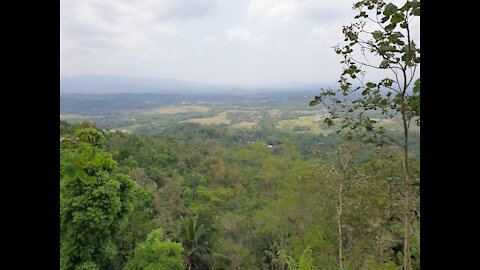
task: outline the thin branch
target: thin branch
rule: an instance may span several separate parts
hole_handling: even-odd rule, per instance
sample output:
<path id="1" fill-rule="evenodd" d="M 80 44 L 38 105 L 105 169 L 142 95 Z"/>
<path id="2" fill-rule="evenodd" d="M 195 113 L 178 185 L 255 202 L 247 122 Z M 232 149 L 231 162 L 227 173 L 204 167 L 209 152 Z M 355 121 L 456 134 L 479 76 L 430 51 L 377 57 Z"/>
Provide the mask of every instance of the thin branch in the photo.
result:
<path id="1" fill-rule="evenodd" d="M 399 88 L 399 91 L 397 91 L 399 92 L 395 91 L 400 94 L 402 90 L 402 88 L 400 84 L 397 72 L 395 70 L 391 69 L 392 71 L 395 75 L 396 79 L 395 81 Z"/>
<path id="2" fill-rule="evenodd" d="M 349 58 L 349 59 L 361 65 L 367 66 L 372 68 L 379 69 L 384 69 L 382 68 L 368 64 L 357 60 L 352 57 Z"/>
<path id="3" fill-rule="evenodd" d="M 411 83 L 414 77 L 416 70 L 417 64 L 416 66 L 415 64 L 413 69 L 409 69 L 411 70 L 411 74 L 410 79 L 407 85 L 407 89 L 408 87 Z"/>

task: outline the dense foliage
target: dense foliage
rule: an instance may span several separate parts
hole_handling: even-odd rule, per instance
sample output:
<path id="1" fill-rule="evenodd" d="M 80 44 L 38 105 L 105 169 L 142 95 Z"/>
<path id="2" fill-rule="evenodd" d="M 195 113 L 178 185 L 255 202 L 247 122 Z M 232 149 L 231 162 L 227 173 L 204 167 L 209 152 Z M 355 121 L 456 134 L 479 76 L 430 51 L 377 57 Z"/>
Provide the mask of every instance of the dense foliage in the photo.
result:
<path id="1" fill-rule="evenodd" d="M 182 256 L 183 252 L 183 248 L 181 244 L 172 242 L 164 239 L 164 235 L 162 229 L 159 228 L 149 233 L 145 242 L 141 243 L 135 248 L 134 255 L 126 265 L 125 269 L 128 270 L 142 269 L 149 270 L 180 270 L 184 269 Z"/>
<path id="2" fill-rule="evenodd" d="M 115 163 L 107 152 L 100 148 L 105 139 L 104 135 L 96 129 L 91 127 L 83 129 L 77 129 L 72 136 L 61 136 L 61 179 L 60 183 L 61 189 L 60 199 L 61 233 L 61 269 L 97 269 L 104 268 L 115 255 L 116 248 L 113 242 L 114 238 L 122 229 L 133 206 L 135 183 L 126 175 L 117 172 Z"/>
<path id="3" fill-rule="evenodd" d="M 78 159 L 87 177 L 83 180 L 77 175 L 76 181 L 64 171 L 61 178 L 62 192 L 62 269 L 151 269 L 147 268 L 131 268 L 140 265 L 151 265 L 152 269 L 164 269 L 152 266 L 168 261 L 176 265 L 180 248 L 174 243 L 181 243 L 182 264 L 185 269 L 334 269 L 338 267 L 337 249 L 339 244 L 338 217 L 340 175 L 343 180 L 343 209 L 341 221 L 344 264 L 345 269 L 400 269 L 402 264 L 402 165 L 400 160 L 392 158 L 395 150 L 389 147 L 345 141 L 341 136 L 300 135 L 275 129 L 233 131 L 221 126 L 202 126 L 195 124 L 183 124 L 148 136 L 116 132 L 104 133 L 85 123 L 71 124 L 61 121 L 61 141 L 62 170 Z M 419 269 L 419 216 L 412 221 L 413 234 L 411 248 L 414 269 Z M 349 149 L 349 163 L 339 175 L 337 161 L 345 161 L 347 152 L 337 152 L 340 141 L 345 149 Z M 419 175 L 419 157 L 412 153 L 411 164 L 412 174 Z M 416 193 L 414 205 L 418 212 L 418 176 L 411 187 Z"/>

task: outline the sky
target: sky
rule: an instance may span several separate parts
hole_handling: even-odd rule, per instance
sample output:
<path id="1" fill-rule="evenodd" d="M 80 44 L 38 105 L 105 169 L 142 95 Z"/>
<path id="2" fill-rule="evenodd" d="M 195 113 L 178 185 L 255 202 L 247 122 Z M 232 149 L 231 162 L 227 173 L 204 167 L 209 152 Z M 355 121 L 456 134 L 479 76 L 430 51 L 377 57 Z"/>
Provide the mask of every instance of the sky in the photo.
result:
<path id="1" fill-rule="evenodd" d="M 61 76 L 92 74 L 174 79 L 218 84 L 245 85 L 279 84 L 292 82 L 311 83 L 329 83 L 337 81 L 341 72 L 341 57 L 331 48 L 343 41 L 341 27 L 354 21 L 353 0 L 100 0 L 61 0 L 60 19 L 60 62 Z M 419 29 L 414 29 L 414 37 L 419 45 Z M 418 18 L 411 26 L 419 28 Z"/>

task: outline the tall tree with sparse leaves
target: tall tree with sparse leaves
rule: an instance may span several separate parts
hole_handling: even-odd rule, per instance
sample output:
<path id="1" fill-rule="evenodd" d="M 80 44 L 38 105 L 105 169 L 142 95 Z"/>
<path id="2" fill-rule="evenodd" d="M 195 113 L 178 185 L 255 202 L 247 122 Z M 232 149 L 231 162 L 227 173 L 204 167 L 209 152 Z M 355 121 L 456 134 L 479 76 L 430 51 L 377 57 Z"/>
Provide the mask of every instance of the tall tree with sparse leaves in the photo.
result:
<path id="1" fill-rule="evenodd" d="M 367 132 L 373 135 L 370 139 L 378 139 L 382 142 L 389 142 L 401 149 L 400 155 L 402 159 L 404 170 L 404 220 L 403 269 L 411 270 L 410 241 L 411 191 L 411 181 L 412 177 L 409 161 L 409 132 L 412 121 L 420 126 L 420 78 L 417 73 L 420 62 L 420 49 L 412 36 L 412 22 L 420 17 L 420 2 L 416 0 L 408 0 L 401 6 L 379 0 L 364 0 L 355 3 L 353 8 L 357 13 L 354 23 L 343 27 L 343 33 L 345 37 L 343 46 L 338 45 L 334 48 L 336 53 L 342 56 L 343 71 L 338 81 L 340 85 L 339 89 L 323 89 L 310 103 L 311 107 L 320 104 L 324 105 L 328 113 L 324 120 L 328 125 L 338 125 L 339 131 L 344 130 L 349 135 Z M 378 120 L 373 119 L 377 114 L 388 119 L 398 119 L 402 127 L 402 138 L 398 139 Z M 369 79 L 367 71 L 377 70 L 382 77 L 376 80 Z"/>

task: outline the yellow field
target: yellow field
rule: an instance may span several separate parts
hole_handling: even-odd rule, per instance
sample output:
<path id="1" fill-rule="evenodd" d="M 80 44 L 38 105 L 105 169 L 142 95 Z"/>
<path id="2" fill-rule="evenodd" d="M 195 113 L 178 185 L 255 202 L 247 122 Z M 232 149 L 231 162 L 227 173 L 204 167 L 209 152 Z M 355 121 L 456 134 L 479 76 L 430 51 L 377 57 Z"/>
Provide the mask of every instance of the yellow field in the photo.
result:
<path id="1" fill-rule="evenodd" d="M 251 111 L 241 110 L 226 110 L 213 117 L 207 118 L 194 118 L 182 121 L 179 123 L 198 123 L 202 125 L 220 125 L 224 124 L 226 125 L 230 125 L 231 121 L 232 120 L 227 118 L 227 113 L 244 112 L 249 112 Z M 257 124 L 257 122 L 255 121 L 249 122 L 243 121 L 230 126 L 232 128 L 251 128 Z"/>
<path id="2" fill-rule="evenodd" d="M 83 116 L 75 114 L 67 114 L 65 115 L 60 115 L 60 119 L 68 119 L 66 120 L 80 118 L 85 118 L 85 116 Z"/>
<path id="3" fill-rule="evenodd" d="M 384 127 L 386 129 L 388 129 L 395 132 L 403 132 L 403 128 L 402 124 L 390 119 L 374 119 L 378 121 L 379 121 L 380 125 Z M 416 125 L 415 121 L 412 121 L 409 128 L 410 132 L 419 133 L 420 131 L 420 127 Z"/>
<path id="4" fill-rule="evenodd" d="M 303 116 L 296 119 L 283 120 L 281 121 L 277 124 L 277 128 L 287 130 L 293 130 L 294 127 L 307 127 L 311 129 L 308 131 L 297 131 L 300 132 L 309 132 L 317 134 L 328 134 L 333 132 L 333 130 L 331 129 L 320 128 L 321 121 L 320 119 L 317 123 L 315 115 L 311 115 L 313 116 Z"/>
<path id="5" fill-rule="evenodd" d="M 198 123 L 202 125 L 209 125 L 216 124 L 214 125 L 228 124 L 226 125 L 230 124 L 231 119 L 226 118 L 227 111 L 225 111 L 213 117 L 209 118 L 194 118 L 182 121 L 179 122 L 182 123 Z"/>
<path id="6" fill-rule="evenodd" d="M 301 133 L 310 132 L 316 134 L 328 134 L 334 132 L 336 128 L 325 128 L 323 124 L 321 128 L 320 124 L 324 122 L 314 116 L 305 116 L 295 119 L 283 120 L 278 123 L 276 127 L 280 129 L 289 130 L 293 131 L 294 127 L 307 127 L 311 130 L 297 131 Z M 393 120 L 389 119 L 371 119 L 378 121 L 378 125 L 383 126 L 387 130 L 395 132 L 401 132 L 403 129 L 401 125 L 397 122 Z M 410 126 L 410 131 L 416 133 L 420 133 L 420 129 L 412 120 L 412 124 Z M 317 122 L 314 120 L 320 120 Z"/>
<path id="7" fill-rule="evenodd" d="M 102 117 L 104 116 L 85 116 L 74 114 L 67 114 L 63 115 L 60 115 L 60 119 L 65 120 L 82 119 L 97 118 Z"/>
<path id="8" fill-rule="evenodd" d="M 142 112 L 141 114 L 149 115 L 158 114 L 176 114 L 188 112 L 192 112 L 205 113 L 209 111 L 210 109 L 209 107 L 203 106 L 189 105 L 191 106 L 185 105 L 181 105 L 183 106 L 166 106 L 157 108 Z"/>
<path id="9" fill-rule="evenodd" d="M 251 128 L 257 124 L 257 122 L 247 122 L 243 121 L 241 122 L 230 126 L 230 128 L 246 128 L 250 129 Z"/>

